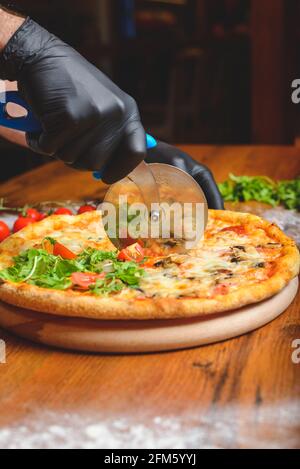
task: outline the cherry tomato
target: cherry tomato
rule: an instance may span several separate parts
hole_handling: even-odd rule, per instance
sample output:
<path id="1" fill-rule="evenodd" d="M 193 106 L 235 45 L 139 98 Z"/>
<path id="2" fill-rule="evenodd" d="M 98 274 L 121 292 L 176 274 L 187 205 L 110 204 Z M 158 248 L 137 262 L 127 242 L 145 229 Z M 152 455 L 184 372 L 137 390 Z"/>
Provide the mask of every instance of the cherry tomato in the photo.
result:
<path id="1" fill-rule="evenodd" d="M 30 208 L 26 210 L 26 217 L 33 219 L 35 221 L 40 221 L 42 218 L 43 214 L 42 214 L 37 210 L 33 208 Z"/>
<path id="2" fill-rule="evenodd" d="M 13 228 L 13 232 L 15 233 L 21 230 L 27 226 L 31 224 L 35 223 L 35 220 L 31 218 L 27 217 L 24 217 L 20 216 L 15 222 Z"/>
<path id="3" fill-rule="evenodd" d="M 92 205 L 84 205 L 79 208 L 77 213 L 80 214 L 87 213 L 85 212 L 95 211 L 96 209 L 96 207 Z"/>
<path id="4" fill-rule="evenodd" d="M 52 213 L 55 215 L 73 215 L 72 211 L 70 209 L 63 207 L 57 209 Z"/>
<path id="5" fill-rule="evenodd" d="M 233 226 L 224 228 L 221 230 L 222 232 L 227 231 L 231 231 L 236 233 L 237 234 L 242 235 L 246 233 L 245 228 L 243 225 L 236 225 L 238 226 Z"/>
<path id="6" fill-rule="evenodd" d="M 138 243 L 135 243 L 130 246 L 124 249 L 122 249 L 118 255 L 118 259 L 124 261 L 128 261 L 141 262 L 144 258 L 145 256 L 143 247 Z"/>
<path id="7" fill-rule="evenodd" d="M 11 233 L 9 228 L 5 222 L 1 221 L 0 222 L 0 242 L 1 242 L 9 236 L 10 236 Z"/>
<path id="8" fill-rule="evenodd" d="M 93 273 L 88 273 L 76 272 L 72 274 L 71 279 L 74 285 L 80 286 L 80 287 L 84 289 L 88 289 L 90 285 L 94 285 L 96 283 L 97 279 L 102 279 L 106 276 L 105 275 L 104 273 L 99 274 Z"/>
<path id="9" fill-rule="evenodd" d="M 71 260 L 76 258 L 77 257 L 76 254 L 71 251 L 66 247 L 60 243 L 56 241 L 53 247 L 53 254 L 56 256 L 60 256 L 65 259 Z"/>

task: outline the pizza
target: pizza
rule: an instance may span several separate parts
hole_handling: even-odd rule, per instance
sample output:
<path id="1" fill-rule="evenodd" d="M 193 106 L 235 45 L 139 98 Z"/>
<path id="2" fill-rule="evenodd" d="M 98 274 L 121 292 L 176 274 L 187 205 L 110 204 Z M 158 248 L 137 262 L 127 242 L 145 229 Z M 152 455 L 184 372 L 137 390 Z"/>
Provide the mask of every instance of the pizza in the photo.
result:
<path id="1" fill-rule="evenodd" d="M 101 222 L 101 212 L 95 211 L 76 216 L 62 215 L 53 215 L 37 223 L 29 225 L 0 244 L 0 299 L 10 304 L 36 311 L 58 315 L 99 319 L 150 319 L 185 318 L 229 311 L 273 296 L 286 286 L 299 272 L 299 253 L 295 243 L 276 226 L 257 216 L 244 213 L 210 210 L 208 224 L 203 238 L 196 247 L 185 253 L 179 253 L 145 249 L 138 242 L 118 252 L 107 237 Z"/>

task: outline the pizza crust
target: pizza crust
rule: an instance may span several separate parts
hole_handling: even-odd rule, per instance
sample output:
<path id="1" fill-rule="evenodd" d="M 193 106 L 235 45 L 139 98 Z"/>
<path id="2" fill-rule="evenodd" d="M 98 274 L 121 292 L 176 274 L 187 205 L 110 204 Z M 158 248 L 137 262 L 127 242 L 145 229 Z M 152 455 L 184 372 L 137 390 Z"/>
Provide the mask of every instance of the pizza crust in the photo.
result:
<path id="1" fill-rule="evenodd" d="M 218 295 L 213 298 L 161 298 L 129 299 L 116 296 L 106 297 L 99 297 L 70 290 L 62 291 L 40 288 L 32 285 L 7 282 L 0 286 L 0 299 L 10 304 L 24 308 L 56 315 L 108 320 L 113 319 L 159 319 L 192 317 L 220 313 L 261 301 L 274 295 L 286 286 L 299 272 L 299 252 L 293 241 L 289 238 L 276 226 L 254 215 L 233 212 L 209 210 L 209 216 L 217 224 L 221 219 L 230 225 L 245 224 L 261 228 L 275 241 L 283 245 L 280 258 L 276 260 L 276 269 L 271 277 L 252 285 L 242 287 L 225 295 Z M 8 262 L 7 252 L 10 256 L 18 254 L 20 246 L 20 238 L 26 238 L 38 235 L 43 237 L 48 230 L 52 233 L 54 225 L 60 229 L 65 229 L 73 225 L 85 227 L 100 220 L 100 215 L 95 212 L 91 212 L 77 217 L 61 216 L 50 217 L 35 225 L 31 225 L 18 234 L 11 237 L 0 246 L 0 267 Z M 109 240 L 105 239 L 101 242 L 108 247 Z"/>

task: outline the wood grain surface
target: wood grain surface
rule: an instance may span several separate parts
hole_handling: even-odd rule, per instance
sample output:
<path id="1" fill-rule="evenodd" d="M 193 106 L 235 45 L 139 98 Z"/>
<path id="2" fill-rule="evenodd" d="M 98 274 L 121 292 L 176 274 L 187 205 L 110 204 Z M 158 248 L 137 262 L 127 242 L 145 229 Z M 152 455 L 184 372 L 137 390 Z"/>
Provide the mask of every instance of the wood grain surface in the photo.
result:
<path id="1" fill-rule="evenodd" d="M 0 329 L 0 338 L 6 342 L 6 364 L 0 364 L 0 447 L 19 446 L 47 447 L 52 445 L 72 447 L 162 447 L 242 447 L 295 448 L 300 446 L 300 407 L 299 402 L 300 380 L 300 365 L 292 362 L 293 341 L 300 338 L 300 325 L 299 321 L 300 299 L 299 295 L 284 314 L 266 326 L 249 334 L 217 344 L 182 351 L 128 356 L 108 355 L 93 355 L 56 350 L 30 343 Z M 209 166 L 219 181 L 227 177 L 229 171 L 238 174 L 263 174 L 277 178 L 290 178 L 300 174 L 300 150 L 292 147 L 223 147 L 194 145 L 181 147 L 195 158 Z M 55 162 L 3 184 L 0 195 L 8 198 L 10 204 L 16 205 L 54 199 L 101 198 L 105 188 L 88 174 L 75 172 Z"/>

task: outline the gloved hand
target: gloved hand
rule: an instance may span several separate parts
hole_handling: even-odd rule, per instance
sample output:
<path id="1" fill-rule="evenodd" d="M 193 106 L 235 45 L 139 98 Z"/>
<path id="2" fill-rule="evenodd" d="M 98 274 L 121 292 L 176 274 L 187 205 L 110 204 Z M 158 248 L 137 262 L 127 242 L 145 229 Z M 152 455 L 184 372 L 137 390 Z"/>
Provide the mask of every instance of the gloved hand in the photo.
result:
<path id="1" fill-rule="evenodd" d="M 179 149 L 177 148 L 162 142 L 158 142 L 157 146 L 148 150 L 146 161 L 148 163 L 165 163 L 179 168 L 185 171 L 193 177 L 202 189 L 206 197 L 208 203 L 208 207 L 214 209 L 224 209 L 224 205 L 223 200 L 213 176 L 209 169 L 205 166 L 200 164 L 194 160 L 188 155 Z"/>
<path id="2" fill-rule="evenodd" d="M 74 168 L 101 172 L 104 182 L 115 182 L 130 173 L 145 157 L 145 133 L 141 123 L 139 113 L 134 99 L 122 91 L 107 77 L 72 48 L 28 18 L 10 40 L 0 56 L 0 78 L 18 82 L 19 91 L 42 124 L 43 131 L 39 134 L 27 134 L 27 142 L 34 151 L 60 159 Z"/>

